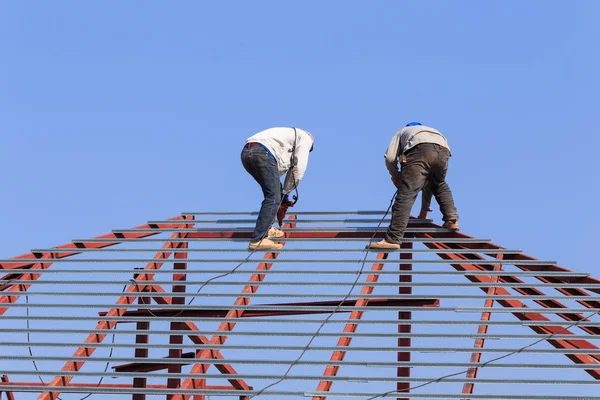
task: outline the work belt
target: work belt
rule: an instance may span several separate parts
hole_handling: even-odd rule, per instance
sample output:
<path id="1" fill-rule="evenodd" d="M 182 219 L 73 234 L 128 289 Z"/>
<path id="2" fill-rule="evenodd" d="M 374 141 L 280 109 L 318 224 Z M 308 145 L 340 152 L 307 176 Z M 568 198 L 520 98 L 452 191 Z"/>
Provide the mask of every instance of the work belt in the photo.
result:
<path id="1" fill-rule="evenodd" d="M 244 148 L 248 148 L 252 147 L 257 146 L 263 147 L 270 156 L 274 157 L 274 156 L 268 148 L 264 145 L 260 143 L 256 142 L 249 142 L 244 145 Z"/>

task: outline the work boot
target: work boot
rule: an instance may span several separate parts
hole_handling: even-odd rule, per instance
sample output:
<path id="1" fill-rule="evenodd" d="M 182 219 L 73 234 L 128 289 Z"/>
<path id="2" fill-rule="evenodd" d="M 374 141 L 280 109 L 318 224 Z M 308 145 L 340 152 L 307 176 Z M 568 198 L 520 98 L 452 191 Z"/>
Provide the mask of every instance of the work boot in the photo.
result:
<path id="1" fill-rule="evenodd" d="M 264 250 L 279 249 L 283 248 L 285 246 L 283 244 L 274 242 L 271 240 L 267 238 L 263 238 L 263 239 L 258 241 L 250 242 L 248 249 L 252 251 L 260 250 Z"/>
<path id="2" fill-rule="evenodd" d="M 379 242 L 371 243 L 369 245 L 365 246 L 370 249 L 389 249 L 391 250 L 400 248 L 400 244 L 395 243 L 391 243 L 387 242 L 385 239 Z"/>
<path id="3" fill-rule="evenodd" d="M 268 232 L 268 238 L 280 238 L 284 236 L 284 232 L 280 229 L 273 227 L 271 227 Z"/>
<path id="4" fill-rule="evenodd" d="M 459 226 L 457 220 L 448 220 L 447 222 L 446 220 L 442 226 L 444 228 L 453 231 L 457 231 L 459 230 Z"/>

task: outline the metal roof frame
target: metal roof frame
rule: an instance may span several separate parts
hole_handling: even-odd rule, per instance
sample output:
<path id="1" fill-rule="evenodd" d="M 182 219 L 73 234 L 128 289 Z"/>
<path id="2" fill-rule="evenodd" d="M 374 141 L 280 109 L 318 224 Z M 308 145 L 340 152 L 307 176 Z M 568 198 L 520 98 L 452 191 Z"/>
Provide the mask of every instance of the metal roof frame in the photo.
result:
<path id="1" fill-rule="evenodd" d="M 382 237 L 385 230 L 374 228 L 386 212 L 376 211 L 295 212 L 285 221 L 282 251 L 265 253 L 261 258 L 222 258 L 222 253 L 244 253 L 242 246 L 250 236 L 255 213 L 230 212 L 212 213 L 190 212 L 165 220 L 155 220 L 130 229 L 117 229 L 107 234 L 0 260 L 5 275 L 0 278 L 0 322 L 26 321 L 26 328 L 0 326 L 0 361 L 17 363 L 1 372 L 0 388 L 10 400 L 34 393 L 42 400 L 54 400 L 62 393 L 128 395 L 137 400 L 160 394 L 174 400 L 205 400 L 210 396 L 234 396 L 244 400 L 257 396 L 304 397 L 321 400 L 331 397 L 504 399 L 563 398 L 600 399 L 600 396 L 553 396 L 556 385 L 584 387 L 600 384 L 600 349 L 595 343 L 600 332 L 600 280 L 524 254 L 459 232 L 450 232 L 428 220 L 411 219 L 401 251 L 365 252 L 361 248 L 371 239 Z M 562 379 L 479 377 L 487 366 L 496 374 L 506 369 L 582 371 L 577 380 L 568 376 Z M 518 390 L 533 385 L 552 388 L 542 397 L 525 392 L 473 394 L 476 386 L 513 384 Z M 507 357 L 519 354 L 535 357 L 560 353 L 574 363 L 508 362 Z M 470 353 L 470 360 L 414 360 L 415 355 L 428 353 L 455 355 Z M 308 345 L 264 343 L 267 338 L 292 338 L 311 338 Z M 533 334 L 487 332 L 493 326 L 528 328 Z M 56 351 L 77 346 L 72 355 L 33 354 L 31 348 Z M 431 329 L 436 325 L 452 328 L 478 325 L 476 332 L 453 332 Z M 346 386 L 360 382 L 376 384 L 378 389 L 346 391 Z M 70 324 L 33 329 L 30 324 L 42 321 L 64 321 Z M 485 347 L 488 340 L 517 341 L 507 347 Z M 437 318 L 459 314 L 479 314 L 479 320 Z M 413 346 L 414 340 L 444 340 L 443 345 Z M 282 381 L 294 382 L 296 391 L 273 388 Z M 374 355 L 377 359 L 347 360 L 348 354 Z M 38 368 L 36 362 L 57 362 L 62 368 Z M 106 266 L 145 263 L 144 268 L 110 268 Z M 203 267 L 207 264 L 238 264 L 234 269 Z M 277 351 L 277 358 L 256 357 L 257 352 Z M 105 377 L 116 377 L 131 383 L 101 383 Z M 289 373 L 294 368 L 312 367 L 310 374 Z M 416 294 L 412 290 L 435 288 L 441 293 Z M 78 329 L 75 325 L 96 321 L 96 328 Z M 111 349 L 107 357 L 93 355 L 97 349 Z M 396 362 L 380 361 L 381 356 L 394 353 Z M 263 368 L 290 366 L 284 374 Z M 106 370 L 81 370 L 105 362 Z M 273 299 L 272 303 L 250 304 L 260 297 Z M 99 298 L 116 297 L 115 304 L 104 304 Z M 291 297 L 304 298 L 304 302 L 275 301 Z M 41 382 L 14 380 L 21 376 L 38 378 Z M 250 372 L 238 372 L 233 366 L 256 368 Z M 339 256 L 364 252 L 364 259 Z M 481 296 L 462 292 L 473 288 L 483 292 Z M 32 340 L 31 334 L 60 341 Z M 154 258 L 140 257 L 139 252 L 155 252 Z M 370 346 L 356 345 L 356 340 L 371 340 Z M 12 353 L 22 348 L 29 348 L 29 355 Z M 465 369 L 447 375 L 446 367 Z M 135 324 L 135 329 L 118 329 L 123 324 Z M 430 328 L 427 333 L 412 330 L 418 326 Z M 462 339 L 474 342 L 471 348 L 460 344 Z M 82 343 L 74 335 L 89 333 Z M 115 337 L 132 339 L 126 343 L 116 342 Z M 551 348 L 531 348 L 545 342 Z M 214 247 L 214 242 L 223 242 L 227 248 Z M 12 339 L 26 333 L 27 341 Z M 392 338 L 398 346 L 382 344 Z M 300 357 L 290 358 L 290 353 L 301 351 Z M 155 279 L 168 273 L 172 279 Z M 483 361 L 486 354 L 500 355 Z M 114 277 L 131 274 L 130 280 Z M 253 328 L 239 330 L 246 322 Z M 29 315 L 42 309 L 45 315 Z M 218 323 L 215 330 L 203 326 Z M 62 263 L 64 268 L 51 268 L 56 263 Z M 167 349 L 164 358 L 155 354 Z M 394 369 L 393 375 L 378 372 Z M 434 277 L 437 281 L 414 281 Z M 110 279 L 95 278 L 109 273 Z M 208 373 L 213 365 L 219 373 Z M 415 374 L 423 368 L 427 376 Z M 160 249 L 150 246 L 162 241 Z M 440 275 L 454 281 L 442 282 Z M 325 360 L 312 358 L 329 354 Z M 125 285 L 112 291 L 105 288 Z M 336 268 L 317 268 L 326 264 Z M 491 321 L 493 315 L 503 319 Z"/>

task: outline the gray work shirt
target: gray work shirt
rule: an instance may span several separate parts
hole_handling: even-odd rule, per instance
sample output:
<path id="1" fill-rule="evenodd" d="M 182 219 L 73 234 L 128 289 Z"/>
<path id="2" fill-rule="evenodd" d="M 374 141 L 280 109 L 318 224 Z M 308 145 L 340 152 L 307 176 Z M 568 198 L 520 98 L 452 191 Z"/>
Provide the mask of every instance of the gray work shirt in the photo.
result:
<path id="1" fill-rule="evenodd" d="M 413 126 L 405 127 L 393 136 L 385 155 L 386 166 L 392 176 L 397 178 L 399 174 L 398 165 L 398 158 L 409 150 L 421 143 L 432 143 L 440 145 L 446 148 L 450 151 L 450 148 L 446 139 L 438 130 L 427 126 L 419 125 Z"/>

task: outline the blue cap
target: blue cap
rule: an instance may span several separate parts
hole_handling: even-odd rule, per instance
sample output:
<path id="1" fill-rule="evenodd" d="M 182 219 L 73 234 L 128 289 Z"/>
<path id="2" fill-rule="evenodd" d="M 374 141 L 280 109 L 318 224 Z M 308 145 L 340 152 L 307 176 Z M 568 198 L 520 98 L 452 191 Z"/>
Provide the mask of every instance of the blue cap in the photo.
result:
<path id="1" fill-rule="evenodd" d="M 405 126 L 409 127 L 412 126 L 418 126 L 423 125 L 419 122 L 410 122 Z"/>

